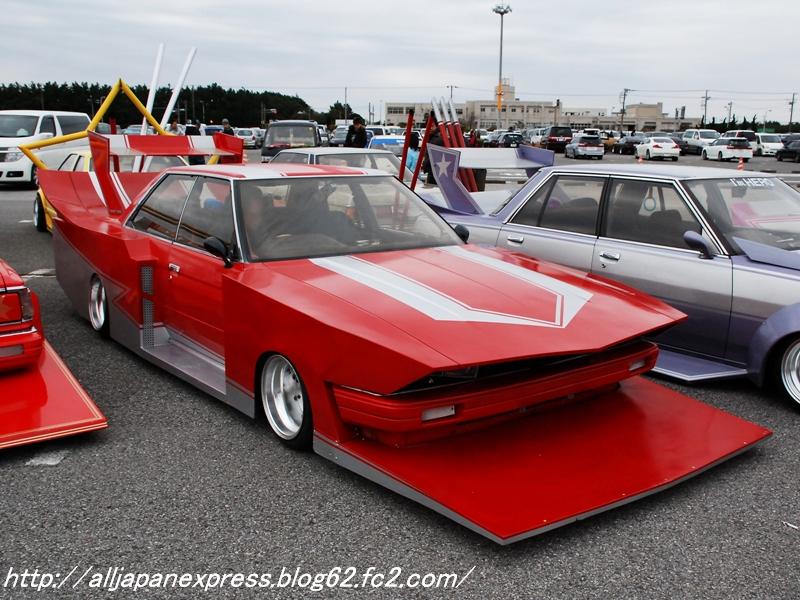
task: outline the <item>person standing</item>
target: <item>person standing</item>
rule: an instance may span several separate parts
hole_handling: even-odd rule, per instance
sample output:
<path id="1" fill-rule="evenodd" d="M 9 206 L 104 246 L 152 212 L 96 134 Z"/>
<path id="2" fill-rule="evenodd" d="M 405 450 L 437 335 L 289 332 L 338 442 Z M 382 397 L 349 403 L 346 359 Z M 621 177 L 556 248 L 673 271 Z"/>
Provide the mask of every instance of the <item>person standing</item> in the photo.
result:
<path id="1" fill-rule="evenodd" d="M 365 148 L 367 145 L 367 135 L 363 118 L 356 116 L 353 119 L 353 123 L 348 130 L 348 133 L 344 143 L 345 147 Z"/>
<path id="2" fill-rule="evenodd" d="M 439 129 L 436 117 L 432 114 L 430 115 L 432 122 L 433 130 L 428 139 L 427 145 L 445 146 Z M 433 173 L 433 169 L 427 151 L 421 168 L 426 172 L 426 183 L 435 185 L 436 181 Z"/>
<path id="3" fill-rule="evenodd" d="M 183 135 L 180 127 L 179 122 L 177 117 L 173 117 L 167 129 L 167 132 L 174 135 Z"/>
<path id="4" fill-rule="evenodd" d="M 201 134 L 199 121 L 195 119 L 186 125 L 185 132 L 185 136 L 200 136 Z M 188 162 L 190 165 L 205 164 L 205 156 L 193 155 L 187 157 Z"/>
<path id="5" fill-rule="evenodd" d="M 227 118 L 223 118 L 222 122 L 223 130 L 222 128 L 222 133 L 230 135 L 235 135 L 235 131 L 231 126 L 228 119 Z"/>

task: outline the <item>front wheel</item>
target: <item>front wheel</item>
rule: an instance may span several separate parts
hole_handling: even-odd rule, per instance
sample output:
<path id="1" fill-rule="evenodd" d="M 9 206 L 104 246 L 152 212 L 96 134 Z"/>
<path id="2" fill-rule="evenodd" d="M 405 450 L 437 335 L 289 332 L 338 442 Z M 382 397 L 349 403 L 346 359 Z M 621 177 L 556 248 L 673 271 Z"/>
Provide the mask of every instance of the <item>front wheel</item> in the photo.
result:
<path id="1" fill-rule="evenodd" d="M 88 310 L 90 322 L 94 330 L 98 332 L 102 337 L 109 338 L 109 329 L 108 306 L 106 293 L 102 282 L 99 277 L 94 275 L 90 283 L 88 303 Z"/>
<path id="2" fill-rule="evenodd" d="M 297 371 L 290 361 L 283 355 L 276 354 L 269 357 L 262 367 L 260 381 L 260 393 L 263 409 L 271 429 L 283 444 L 294 449 L 306 449 L 311 446 L 313 431 L 311 408 L 305 386 Z"/>
<path id="3" fill-rule="evenodd" d="M 786 395 L 791 400 L 796 404 L 798 409 L 800 409 L 800 337 L 797 337 L 788 344 L 781 356 L 778 375 L 778 382 Z"/>
<path id="4" fill-rule="evenodd" d="M 33 212 L 33 222 L 37 231 L 46 233 L 47 229 L 45 211 L 41 195 L 37 193 L 34 201 Z"/>

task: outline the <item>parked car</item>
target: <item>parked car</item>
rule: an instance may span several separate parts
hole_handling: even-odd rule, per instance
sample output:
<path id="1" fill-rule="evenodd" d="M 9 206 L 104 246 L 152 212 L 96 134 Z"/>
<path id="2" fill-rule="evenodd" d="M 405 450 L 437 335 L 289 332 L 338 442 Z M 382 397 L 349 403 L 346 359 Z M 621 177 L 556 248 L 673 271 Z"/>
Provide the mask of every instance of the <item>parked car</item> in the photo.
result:
<path id="1" fill-rule="evenodd" d="M 756 133 L 756 139 L 754 151 L 754 156 L 774 156 L 778 150 L 784 147 L 779 135 L 767 133 Z"/>
<path id="2" fill-rule="evenodd" d="M 386 150 L 391 152 L 396 156 L 401 156 L 405 141 L 404 136 L 392 135 L 374 135 L 369 141 L 368 148 L 375 149 Z"/>
<path id="3" fill-rule="evenodd" d="M 330 135 L 327 129 L 324 125 L 319 125 L 317 126 L 320 137 L 320 145 L 324 146 L 329 145 L 330 141 Z"/>
<path id="4" fill-rule="evenodd" d="M 332 166 L 345 166 L 359 168 L 377 169 L 398 177 L 400 169 L 400 161 L 393 151 L 376 148 L 350 148 L 319 147 L 315 148 L 300 148 L 280 151 L 272 160 L 279 163 L 289 163 Z M 413 175 L 407 167 L 404 176 L 404 181 L 410 182 Z"/>
<path id="5" fill-rule="evenodd" d="M 223 127 L 219 125 L 206 125 L 203 129 L 203 134 L 208 136 L 212 136 L 217 133 L 221 133 L 223 131 Z"/>
<path id="6" fill-rule="evenodd" d="M 141 135 L 143 130 L 142 125 L 140 124 L 132 124 L 120 132 L 125 135 Z M 147 126 L 145 130 L 147 135 L 154 135 L 156 130 L 151 126 Z"/>
<path id="7" fill-rule="evenodd" d="M 681 321 L 682 313 L 644 294 L 513 252 L 465 244 L 457 232 L 394 177 L 373 170 L 277 164 L 263 165 L 215 165 L 172 169 L 152 179 L 122 215 L 106 211 L 87 174 L 46 173 L 42 180 L 61 217 L 54 242 L 57 279 L 74 310 L 98 332 L 251 418 L 263 415 L 265 430 L 291 449 L 307 449 L 449 515 L 499 543 L 509 543 L 669 487 L 768 437 L 771 432 L 637 376 L 648 371 L 657 357 L 657 347 L 641 338 Z M 386 215 L 376 198 L 393 197 L 393 210 Z M 635 487 L 630 486 L 631 455 L 636 456 Z M 109 205 L 121 204 L 109 187 Z"/>
<path id="8" fill-rule="evenodd" d="M 753 155 L 753 151 L 750 146 L 750 142 L 745 137 L 720 137 L 711 144 L 702 149 L 701 154 L 703 160 L 710 160 L 727 161 L 735 159 L 742 159 L 746 162 L 750 160 Z"/>
<path id="9" fill-rule="evenodd" d="M 565 148 L 565 157 L 570 158 L 585 158 L 601 160 L 605 152 L 603 143 L 598 135 L 589 135 L 581 134 L 580 136 L 576 135 L 572 140 Z"/>
<path id="10" fill-rule="evenodd" d="M 299 120 L 272 121 L 267 131 L 264 144 L 261 151 L 261 162 L 268 162 L 281 150 L 289 148 L 306 147 L 314 147 L 322 145 L 316 122 Z"/>
<path id="11" fill-rule="evenodd" d="M 19 146 L 59 136 L 83 131 L 88 127 L 90 120 L 87 114 L 78 112 L 30 110 L 1 110 L 0 115 L 0 183 L 28 183 L 34 188 L 38 187 L 38 176 L 37 169 L 30 159 L 19 150 Z M 42 150 L 37 152 L 39 158 L 50 168 L 54 168 L 62 162 L 68 153 L 78 146 L 85 146 L 85 140 L 77 140 L 60 144 L 56 147 Z"/>
<path id="12" fill-rule="evenodd" d="M 702 149 L 711 144 L 721 136 L 717 131 L 709 129 L 689 129 L 683 132 L 684 152 L 702 155 Z"/>
<path id="13" fill-rule="evenodd" d="M 635 146 L 635 156 L 642 157 L 647 160 L 658 159 L 670 159 L 677 162 L 680 152 L 680 147 L 672 138 L 664 136 L 665 137 L 648 137 L 641 143 Z"/>
<path id="14" fill-rule="evenodd" d="M 747 139 L 750 145 L 751 149 L 755 152 L 757 145 L 757 136 L 755 132 L 751 130 L 730 130 L 723 133 L 720 137 L 727 137 L 725 138 L 736 137 L 743 138 Z"/>
<path id="15" fill-rule="evenodd" d="M 759 385 L 774 384 L 800 409 L 800 202 L 800 193 L 772 174 L 703 167 L 632 165 L 545 167 L 509 198 L 501 194 L 483 200 L 473 214 L 451 211 L 442 212 L 451 224 L 468 227 L 472 242 L 497 245 L 616 280 L 659 297 L 690 316 L 686 322 L 653 338 L 661 348 L 655 372 L 688 381 L 746 376 Z"/>
<path id="16" fill-rule="evenodd" d="M 634 155 L 636 146 L 644 142 L 646 138 L 639 136 L 625 135 L 614 143 L 611 148 L 611 152 L 619 155 L 629 154 Z"/>
<path id="17" fill-rule="evenodd" d="M 603 143 L 605 153 L 611 152 L 614 145 L 622 136 L 621 132 L 617 131 L 609 130 L 605 130 L 600 133 L 601 140 Z"/>
<path id="18" fill-rule="evenodd" d="M 337 126 L 330 136 L 329 145 L 335 147 L 339 146 L 343 146 L 346 140 L 347 134 L 350 126 L 345 125 Z"/>
<path id="19" fill-rule="evenodd" d="M 236 137 L 242 138 L 244 147 L 247 148 L 258 148 L 258 137 L 253 129 L 243 128 L 236 128 L 235 133 Z"/>
<path id="20" fill-rule="evenodd" d="M 520 133 L 516 132 L 506 132 L 501 134 L 497 140 L 497 147 L 506 148 L 515 148 L 523 144 L 523 137 Z"/>
<path id="21" fill-rule="evenodd" d="M 571 127 L 557 126 L 547 127 L 543 133 L 539 144 L 541 148 L 551 150 L 557 152 L 563 152 L 567 144 L 571 142 L 573 133 Z"/>
<path id="22" fill-rule="evenodd" d="M 800 162 L 800 140 L 790 142 L 790 143 L 776 152 L 776 159 L 779 161 L 788 160 L 792 160 L 795 162 Z"/>
<path id="23" fill-rule="evenodd" d="M 499 129 L 494 131 L 490 132 L 483 138 L 485 147 L 498 147 L 498 141 L 501 135 L 507 132 L 507 130 Z"/>

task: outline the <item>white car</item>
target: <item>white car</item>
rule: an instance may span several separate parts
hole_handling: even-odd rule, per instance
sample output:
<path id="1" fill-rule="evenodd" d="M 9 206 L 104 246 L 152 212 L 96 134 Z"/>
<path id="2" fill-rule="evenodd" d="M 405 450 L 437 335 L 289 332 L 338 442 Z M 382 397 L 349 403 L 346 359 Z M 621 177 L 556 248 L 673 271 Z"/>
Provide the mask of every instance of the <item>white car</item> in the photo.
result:
<path id="1" fill-rule="evenodd" d="M 652 137 L 644 139 L 646 140 L 635 147 L 635 153 L 636 157 L 642 157 L 648 160 L 659 158 L 662 159 L 670 159 L 674 161 L 678 160 L 680 153 L 680 147 L 671 138 L 665 137 Z"/>
<path id="2" fill-rule="evenodd" d="M 235 131 L 235 135 L 243 140 L 243 146 L 246 148 L 258 148 L 258 136 L 254 130 L 250 128 L 237 128 Z"/>
<path id="3" fill-rule="evenodd" d="M 0 115 L 0 183 L 29 183 L 38 188 L 38 178 L 35 166 L 19 149 L 20 145 L 47 139 L 65 134 L 76 133 L 86 129 L 90 121 L 87 113 L 59 111 L 24 110 L 1 110 Z M 49 168 L 56 168 L 76 146 L 86 146 L 86 140 L 76 140 L 58 145 L 54 148 L 37 151 L 38 156 Z"/>
<path id="4" fill-rule="evenodd" d="M 686 146 L 685 153 L 702 154 L 702 149 L 714 143 L 721 135 L 716 131 L 709 129 L 688 129 L 683 134 L 683 140 Z"/>
<path id="5" fill-rule="evenodd" d="M 752 130 L 730 130 L 725 132 L 720 136 L 725 138 L 732 137 L 741 137 L 747 139 L 750 145 L 751 149 L 756 150 L 757 140 L 756 133 Z"/>
<path id="6" fill-rule="evenodd" d="M 703 160 L 710 160 L 727 161 L 740 158 L 747 162 L 753 157 L 753 151 L 750 147 L 749 142 L 746 138 L 740 137 L 720 137 L 710 145 L 704 148 L 701 152 Z"/>
<path id="7" fill-rule="evenodd" d="M 776 155 L 776 152 L 784 147 L 780 135 L 776 134 L 762 133 L 756 133 L 756 139 L 754 153 L 755 156 L 772 156 Z"/>

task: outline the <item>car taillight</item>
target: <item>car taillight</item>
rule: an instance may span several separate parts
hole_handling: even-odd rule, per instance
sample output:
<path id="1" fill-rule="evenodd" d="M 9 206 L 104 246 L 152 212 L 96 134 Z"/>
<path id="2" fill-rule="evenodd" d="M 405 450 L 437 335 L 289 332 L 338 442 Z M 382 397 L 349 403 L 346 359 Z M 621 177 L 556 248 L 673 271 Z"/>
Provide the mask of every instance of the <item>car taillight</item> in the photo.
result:
<path id="1" fill-rule="evenodd" d="M 549 141 L 557 141 L 557 137 L 553 136 L 548 137 Z"/>
<path id="2" fill-rule="evenodd" d="M 659 148 L 659 149 L 663 147 L 659 144 L 655 144 L 654 143 L 653 148 Z"/>
<path id="3" fill-rule="evenodd" d="M 583 143 L 580 143 L 579 142 L 578 147 L 586 147 L 590 144 Z"/>
<path id="4" fill-rule="evenodd" d="M 34 313 L 33 304 L 30 292 L 26 287 L 22 289 L 0 294 L 0 323 L 11 323 L 23 321 L 29 321 L 33 319 Z"/>

